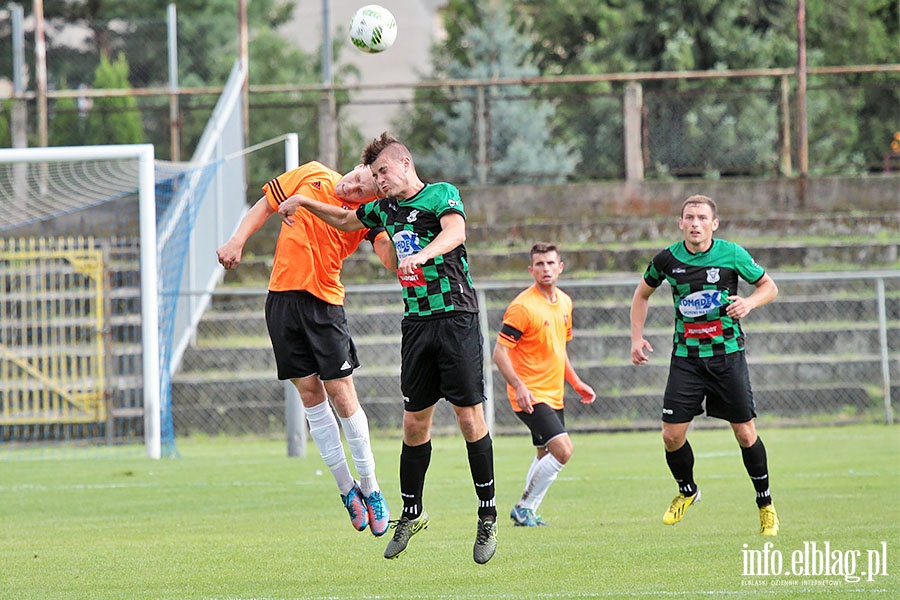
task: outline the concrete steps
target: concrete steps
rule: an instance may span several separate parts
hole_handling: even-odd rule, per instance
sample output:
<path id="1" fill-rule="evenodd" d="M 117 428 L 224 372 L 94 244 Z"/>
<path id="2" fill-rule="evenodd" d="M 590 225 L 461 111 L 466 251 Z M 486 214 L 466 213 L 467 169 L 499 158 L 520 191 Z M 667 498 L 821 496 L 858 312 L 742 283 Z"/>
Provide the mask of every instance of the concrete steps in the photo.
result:
<path id="1" fill-rule="evenodd" d="M 766 219 L 744 218 L 722 223 L 721 237 L 741 242 L 775 277 L 781 292 L 777 300 L 755 312 L 745 323 L 751 376 L 760 413 L 774 419 L 802 419 L 811 414 L 856 415 L 877 411 L 882 377 L 875 280 L 852 279 L 854 270 L 883 268 L 888 275 L 895 273 L 900 247 L 900 214 L 880 215 L 813 215 Z M 567 421 L 573 429 L 658 427 L 659 409 L 667 374 L 673 323 L 671 294 L 667 288 L 652 296 L 646 334 L 656 350 L 650 365 L 635 368 L 629 361 L 629 306 L 635 286 L 651 255 L 678 237 L 672 219 L 567 219 L 542 218 L 536 212 L 520 224 L 503 223 L 501 219 L 470 219 L 468 246 L 474 282 L 483 295 L 491 349 L 508 300 L 531 282 L 527 273 L 527 250 L 537 240 L 557 241 L 563 247 L 566 272 L 561 287 L 575 300 L 575 335 L 568 352 L 580 374 L 598 393 L 597 403 L 583 407 L 575 397 L 567 398 Z M 284 386 L 277 378 L 264 318 L 265 293 L 278 222 L 273 219 L 249 242 L 242 265 L 228 275 L 199 326 L 197 346 L 186 350 L 181 371 L 173 378 L 173 412 L 177 430 L 226 431 L 251 424 L 255 431 L 268 432 L 283 426 Z M 396 278 L 383 269 L 367 244 L 345 262 L 346 311 L 362 365 L 353 377 L 373 428 L 400 429 L 402 414 L 399 387 L 400 327 L 403 307 Z M 521 425 L 508 408 L 503 379 L 494 368 L 491 373 L 498 429 L 521 432 Z M 890 331 L 900 331 L 900 278 L 886 278 L 886 312 Z M 900 381 L 900 335 L 888 335 L 891 381 Z M 446 403 L 440 403 L 435 418 L 436 427 L 455 431 L 453 412 Z M 831 276 L 815 275 L 814 270 L 840 268 Z M 742 285 L 741 294 L 748 295 L 752 287 Z"/>

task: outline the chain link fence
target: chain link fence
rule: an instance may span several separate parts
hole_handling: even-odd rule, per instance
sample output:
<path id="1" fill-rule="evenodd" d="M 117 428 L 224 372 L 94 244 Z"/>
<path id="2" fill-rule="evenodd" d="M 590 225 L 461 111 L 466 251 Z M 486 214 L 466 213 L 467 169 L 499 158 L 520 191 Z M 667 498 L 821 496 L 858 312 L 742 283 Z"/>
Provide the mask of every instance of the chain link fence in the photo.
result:
<path id="1" fill-rule="evenodd" d="M 849 274 L 772 274 L 780 289 L 779 297 L 746 320 L 747 352 L 760 419 L 775 424 L 833 423 L 890 420 L 900 389 L 900 277 L 888 271 Z M 263 314 L 266 290 L 242 288 L 218 292 L 200 327 L 196 346 L 186 351 L 180 372 L 173 378 L 173 413 L 176 437 L 195 434 L 284 434 L 284 386 L 277 380 Z M 591 384 L 599 396 L 594 404 L 584 406 L 567 386 L 567 425 L 572 431 L 627 430 L 657 427 L 667 373 L 673 326 L 672 299 L 666 288 L 653 295 L 645 335 L 656 350 L 649 365 L 634 367 L 630 361 L 629 309 L 636 279 L 601 279 L 562 281 L 560 287 L 573 297 L 575 338 L 569 345 L 569 356 L 582 379 Z M 393 284 L 349 286 L 346 303 L 347 315 L 363 366 L 354 375 L 358 393 L 373 429 L 394 434 L 401 428 L 403 409 L 399 386 L 401 300 L 399 290 Z M 484 283 L 478 286 L 487 328 L 485 335 L 485 358 L 489 361 L 505 307 L 527 283 Z M 521 428 L 509 405 L 502 376 L 486 362 L 486 381 L 490 400 L 488 406 L 497 433 L 521 433 Z M 456 432 L 455 418 L 448 403 L 440 402 L 434 419 L 437 432 Z"/>

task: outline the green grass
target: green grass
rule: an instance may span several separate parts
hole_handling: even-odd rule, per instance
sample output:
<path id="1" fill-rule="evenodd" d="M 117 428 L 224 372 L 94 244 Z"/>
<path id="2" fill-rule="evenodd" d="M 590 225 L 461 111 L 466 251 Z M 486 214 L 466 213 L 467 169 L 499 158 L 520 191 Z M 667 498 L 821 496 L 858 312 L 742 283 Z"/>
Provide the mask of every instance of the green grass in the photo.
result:
<path id="1" fill-rule="evenodd" d="M 727 429 L 697 430 L 690 434 L 703 499 L 676 527 L 663 526 L 660 517 L 675 492 L 657 433 L 574 435 L 575 455 L 551 489 L 540 511 L 551 526 L 533 529 L 514 528 L 506 515 L 518 496 L 532 453 L 527 436 L 507 436 L 494 440 L 500 522 L 498 553 L 487 566 L 476 565 L 471 558 L 475 529 L 475 497 L 460 437 L 436 438 L 424 499 L 432 520 L 429 529 L 412 539 L 408 552 L 392 562 L 381 557 L 388 540 L 352 530 L 332 482 L 313 446 L 305 459 L 286 458 L 284 441 L 251 439 L 183 439 L 178 442 L 180 458 L 157 461 L 136 457 L 0 460 L 0 599 L 215 599 L 454 598 L 489 599 L 658 597 L 885 598 L 900 596 L 900 428 L 870 425 L 764 430 L 761 434 L 768 448 L 772 487 L 783 529 L 776 539 L 760 537 L 753 493 L 734 440 Z M 789 569 L 792 555 L 812 542 L 848 557 L 860 550 L 857 574 L 866 569 L 866 551 L 887 548 L 887 575 L 853 583 L 840 576 L 744 576 L 744 551 L 761 550 L 771 540 Z M 399 439 L 378 437 L 374 442 L 380 480 L 395 514 L 399 514 L 398 473 Z"/>

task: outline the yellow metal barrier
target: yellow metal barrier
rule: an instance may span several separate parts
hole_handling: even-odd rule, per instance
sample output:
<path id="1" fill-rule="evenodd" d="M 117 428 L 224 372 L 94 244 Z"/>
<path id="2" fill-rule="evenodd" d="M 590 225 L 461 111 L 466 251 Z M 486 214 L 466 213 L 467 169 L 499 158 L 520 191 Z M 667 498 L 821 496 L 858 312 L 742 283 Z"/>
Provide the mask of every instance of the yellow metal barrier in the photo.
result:
<path id="1" fill-rule="evenodd" d="M 105 379 L 105 272 L 103 251 L 91 237 L 63 237 L 57 238 L 0 239 L 0 425 L 99 423 L 106 422 Z"/>

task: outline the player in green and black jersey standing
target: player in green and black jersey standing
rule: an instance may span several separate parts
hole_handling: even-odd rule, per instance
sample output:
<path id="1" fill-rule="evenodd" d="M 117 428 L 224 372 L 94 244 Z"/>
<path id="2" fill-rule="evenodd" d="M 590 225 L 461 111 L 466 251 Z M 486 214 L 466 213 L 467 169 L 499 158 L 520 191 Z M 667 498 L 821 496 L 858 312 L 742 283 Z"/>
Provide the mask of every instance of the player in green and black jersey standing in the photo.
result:
<path id="1" fill-rule="evenodd" d="M 431 456 L 431 424 L 437 402 L 443 397 L 451 403 L 467 447 L 469 465 L 478 501 L 478 522 L 473 557 L 478 564 L 488 563 L 496 549 L 496 514 L 492 440 L 484 416 L 483 344 L 479 327 L 477 298 L 467 265 L 465 211 L 457 189 L 449 183 L 424 183 L 419 179 L 409 149 L 385 132 L 366 146 L 361 162 L 369 167 L 383 198 L 348 211 L 303 197 L 299 204 L 337 228 L 348 231 L 372 226 L 384 227 L 395 244 L 405 309 L 401 329 L 401 392 L 404 398 L 403 443 L 400 459 L 400 483 L 403 506 L 402 518 L 393 523 L 395 532 L 384 553 L 385 558 L 394 558 L 406 550 L 410 537 L 426 528 L 430 520 L 423 506 L 424 483 Z"/>
<path id="2" fill-rule="evenodd" d="M 778 535 L 779 523 L 770 493 L 766 450 L 754 426 L 755 408 L 744 351 L 744 335 L 739 322 L 752 310 L 773 300 L 778 292 L 776 284 L 742 246 L 712 237 L 719 224 L 715 201 L 705 196 L 693 195 L 682 203 L 679 223 L 684 239 L 659 252 L 651 261 L 635 291 L 631 308 L 631 360 L 636 365 L 646 364 L 651 345 L 643 336 L 650 296 L 666 280 L 671 286 L 675 307 L 675 326 L 674 345 L 662 411 L 662 431 L 668 466 L 679 487 L 679 492 L 662 518 L 665 525 L 680 522 L 688 507 L 700 500 L 700 491 L 693 478 L 694 456 L 686 435 L 692 419 L 703 412 L 702 404 L 705 398 L 707 415 L 729 421 L 741 448 L 743 461 L 755 489 L 762 535 Z M 739 277 L 756 287 L 746 299 L 737 295 Z"/>

